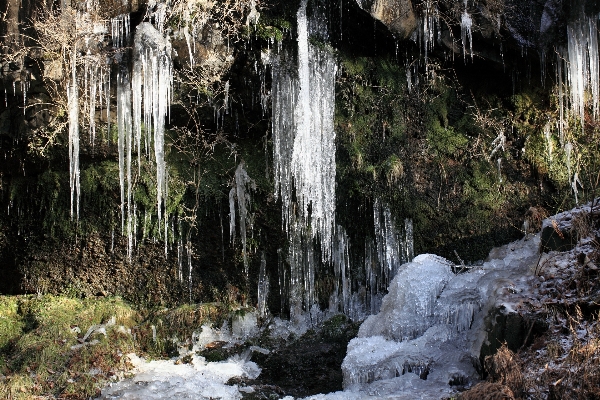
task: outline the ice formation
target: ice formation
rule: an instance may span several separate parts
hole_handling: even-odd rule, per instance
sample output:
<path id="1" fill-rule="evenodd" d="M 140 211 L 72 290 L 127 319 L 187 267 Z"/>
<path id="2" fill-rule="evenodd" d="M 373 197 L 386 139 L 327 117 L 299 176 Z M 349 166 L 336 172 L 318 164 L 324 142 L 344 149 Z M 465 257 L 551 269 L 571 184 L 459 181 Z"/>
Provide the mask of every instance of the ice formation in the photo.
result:
<path id="1" fill-rule="evenodd" d="M 137 27 L 134 39 L 134 66 L 132 74 L 132 84 L 134 127 L 138 152 L 141 140 L 142 124 L 147 134 L 146 143 L 153 142 L 156 168 L 157 207 L 159 222 L 162 218 L 162 212 L 166 210 L 166 200 L 168 196 L 166 177 L 166 165 L 164 155 L 164 139 L 165 123 L 167 118 L 171 100 L 172 82 L 171 44 L 168 37 L 148 22 L 143 22 Z M 164 21 L 160 13 L 156 17 L 157 23 L 160 29 Z M 165 243 L 167 240 L 167 218 L 165 214 Z M 150 132 L 154 135 L 150 141 Z"/>
<path id="2" fill-rule="evenodd" d="M 344 229 L 338 225 L 336 231 L 336 239 L 333 248 L 333 262 L 335 281 L 335 285 L 330 304 L 330 310 L 334 312 L 339 310 L 347 315 L 352 314 L 351 295 L 351 275 L 349 253 L 349 239 Z"/>
<path id="3" fill-rule="evenodd" d="M 380 200 L 376 199 L 373 206 L 374 216 L 375 239 L 377 250 L 377 257 L 380 267 L 378 276 L 385 288 L 398 271 L 400 266 L 405 263 L 411 261 L 414 256 L 412 240 L 412 221 L 407 219 L 405 222 L 405 233 L 403 237 L 396 227 L 396 222 L 391 213 L 389 206 L 381 204 Z"/>
<path id="4" fill-rule="evenodd" d="M 254 379 L 259 376 L 260 370 L 256 364 L 238 357 L 220 362 L 206 362 L 203 357 L 193 355 L 191 364 L 183 364 L 175 365 L 173 360 L 164 360 L 147 362 L 133 355 L 128 356 L 135 369 L 136 375 L 132 378 L 116 383 L 102 392 L 100 399 L 142 399 L 146 400 L 172 398 L 217 398 L 231 400 L 240 399 L 242 395 L 237 385 L 227 385 L 228 381 L 234 377 L 249 379 Z"/>
<path id="5" fill-rule="evenodd" d="M 461 17 L 461 39 L 463 47 L 463 55 L 466 61 L 467 51 L 466 52 L 467 47 L 467 40 L 469 44 L 469 54 L 471 55 L 471 59 L 473 60 L 472 39 L 472 25 L 473 23 L 472 18 L 467 9 L 467 0 L 464 1 L 465 9 Z"/>
<path id="6" fill-rule="evenodd" d="M 197 352 L 205 348 L 207 344 L 217 341 L 227 341 L 229 346 L 239 344 L 258 333 L 257 314 L 253 313 L 234 316 L 230 325 L 226 320 L 221 329 L 214 329 L 206 325 L 192 335 L 193 348 L 183 346 L 179 348 L 180 357 L 189 356 L 191 360 L 190 364 L 176 363 L 177 359 L 166 360 L 146 361 L 133 354 L 127 355 L 134 368 L 134 377 L 110 385 L 103 390 L 100 399 L 139 399 L 192 398 L 218 398 L 226 400 L 236 400 L 243 397 L 238 385 L 226 385 L 231 378 L 256 379 L 262 371 L 255 363 L 249 360 L 253 351 L 269 354 L 267 350 L 252 345 L 243 355 L 235 355 L 223 362 L 207 362 L 204 357 L 198 356 Z M 152 337 L 157 340 L 155 328 Z"/>
<path id="7" fill-rule="evenodd" d="M 166 211 L 166 200 L 168 196 L 167 173 L 164 155 L 164 128 L 170 104 L 172 80 L 171 49 L 168 37 L 148 22 L 142 22 L 136 30 L 133 52 L 133 72 L 129 72 L 127 65 L 129 51 L 126 47 L 130 44 L 130 18 L 128 14 L 123 14 L 106 21 L 99 20 L 96 14 L 97 2 L 89 1 L 85 12 L 74 13 L 76 34 L 83 38 L 69 55 L 70 75 L 67 91 L 68 106 L 71 213 L 79 216 L 79 199 L 80 195 L 79 168 L 80 128 L 83 121 L 79 114 L 86 115 L 91 145 L 95 142 L 97 111 L 105 106 L 108 125 L 111 117 L 111 87 L 110 76 L 111 64 L 117 64 L 117 85 L 116 92 L 119 175 L 121 199 L 122 233 L 128 237 L 128 254 L 130 258 L 135 244 L 136 222 L 136 208 L 132 196 L 132 153 L 137 152 L 139 173 L 141 152 L 142 126 L 147 134 L 146 141 L 146 153 L 151 142 L 154 146 L 154 157 L 156 164 L 156 177 L 157 205 L 159 222 Z M 154 4 L 155 11 L 151 16 L 159 27 L 164 23 L 165 4 Z M 109 34 L 114 53 L 108 58 L 97 50 Z M 167 242 L 167 216 L 164 220 L 164 238 Z M 110 125 L 107 130 L 110 141 Z"/>
<path id="8" fill-rule="evenodd" d="M 79 214 L 80 183 L 79 174 L 80 176 L 79 166 L 79 95 L 78 91 L 76 61 L 77 63 L 77 52 L 74 50 L 71 57 L 71 78 L 67 92 L 68 102 L 69 139 L 70 180 L 71 198 L 71 218 L 73 215 L 74 202 L 76 209 L 76 215 L 78 220 Z"/>
<path id="9" fill-rule="evenodd" d="M 402 399 L 419 398 L 438 399 L 451 394 L 454 390 L 449 382 L 464 383 L 478 379 L 472 360 L 477 358 L 485 335 L 483 327 L 483 318 L 491 307 L 507 301 L 507 294 L 521 291 L 528 287 L 530 274 L 539 257 L 540 236 L 528 236 L 522 240 L 493 250 L 483 265 L 468 272 L 456 275 L 452 271 L 450 262 L 440 257 L 431 255 L 420 255 L 411 262 L 403 266 L 390 285 L 389 292 L 384 298 L 380 313 L 367 318 L 360 328 L 358 336 L 349 343 L 347 355 L 342 365 L 344 380 L 345 393 L 382 396 L 393 395 Z M 318 397 L 336 399 L 339 394 Z"/>
<path id="10" fill-rule="evenodd" d="M 297 15 L 298 25 L 298 54 L 297 79 L 293 74 L 291 67 L 284 60 L 285 53 L 279 55 L 273 62 L 273 78 L 272 82 L 274 161 L 276 193 L 282 197 L 284 229 L 289 232 L 294 218 L 292 204 L 292 191 L 295 189 L 299 212 L 298 217 L 304 226 L 310 227 L 311 236 L 320 240 L 323 258 L 328 259 L 331 253 L 332 239 L 334 232 L 335 209 L 335 132 L 333 127 L 335 75 L 337 67 L 332 54 L 326 50 L 321 50 L 310 44 L 306 11 L 307 0 L 303 0 Z"/>
<path id="11" fill-rule="evenodd" d="M 239 217 L 239 228 L 242 246 L 242 254 L 244 266 L 244 273 L 248 274 L 247 239 L 247 232 L 248 228 L 252 229 L 252 222 L 253 216 L 248 211 L 250 204 L 250 191 L 256 190 L 256 184 L 249 176 L 246 171 L 244 161 L 238 165 L 235 173 L 234 184 L 229 193 L 230 221 L 230 241 L 234 241 L 236 230 L 236 220 L 235 203 L 237 199 L 237 205 Z"/>
<path id="12" fill-rule="evenodd" d="M 267 300 L 269 292 L 269 278 L 266 273 L 266 260 L 263 252 L 261 256 L 261 261 L 259 273 L 258 284 L 257 303 L 257 307 L 258 315 L 261 319 L 267 317 L 268 311 L 267 304 Z"/>
<path id="13" fill-rule="evenodd" d="M 290 229 L 288 263 L 290 267 L 288 280 L 287 284 L 289 289 L 288 295 L 289 299 L 290 319 L 299 324 L 303 324 L 305 319 L 305 312 L 311 309 L 316 303 L 315 277 L 316 265 L 314 243 L 312 239 L 304 234 L 304 226 L 295 221 Z"/>
<path id="14" fill-rule="evenodd" d="M 567 159 L 567 171 L 571 187 L 576 200 L 578 202 L 578 165 L 572 165 L 572 159 L 577 157 L 577 148 L 564 137 L 569 128 L 569 122 L 573 121 L 580 126 L 581 130 L 585 130 L 585 118 L 586 108 L 589 108 L 592 117 L 597 120 L 600 110 L 600 56 L 598 50 L 598 16 L 585 16 L 582 3 L 575 5 L 578 16 L 567 24 L 567 47 L 557 50 L 556 71 L 558 110 L 558 118 L 555 125 L 558 132 L 558 139 Z M 553 153 L 550 125 L 543 127 L 548 147 L 548 158 L 552 163 Z"/>
<path id="15" fill-rule="evenodd" d="M 424 52 L 424 58 L 426 69 L 428 65 L 428 54 L 434 48 L 436 41 L 438 41 L 441 34 L 440 31 L 440 24 L 439 11 L 437 7 L 437 3 L 430 0 L 423 1 L 422 19 L 420 21 L 420 26 L 416 33 L 420 36 L 420 41 L 418 38 L 419 45 L 422 46 L 421 51 Z M 409 78 L 409 91 L 411 81 Z M 407 73 L 410 73 L 410 69 L 407 69 Z M 438 37 L 436 40 L 436 32 Z"/>
<path id="16" fill-rule="evenodd" d="M 71 217 L 75 213 L 77 219 L 79 218 L 80 186 L 79 154 L 80 150 L 80 126 L 83 122 L 78 113 L 87 116 L 87 122 L 91 144 L 93 145 L 96 133 L 96 112 L 98 99 L 102 103 L 103 87 L 104 83 L 109 79 L 108 69 L 104 61 L 96 51 L 97 45 L 103 42 L 108 30 L 104 21 L 100 21 L 92 14 L 98 2 L 89 1 L 86 5 L 86 11 L 71 14 L 74 19 L 74 34 L 81 38 L 76 42 L 68 56 L 70 72 L 70 76 L 67 85 L 67 107 L 69 138 L 69 161 L 71 200 Z M 26 75 L 21 82 L 25 101 L 28 82 Z M 107 105 L 109 96 L 104 95 Z"/>
<path id="17" fill-rule="evenodd" d="M 119 170 L 121 198 L 121 211 L 122 221 L 121 226 L 122 232 L 126 233 L 128 240 L 127 254 L 130 260 L 133 249 L 133 239 L 132 186 L 133 181 L 131 168 L 132 160 L 132 127 L 131 104 L 131 87 L 127 70 L 121 70 L 117 77 L 117 117 L 118 139 L 119 163 Z"/>
<path id="18" fill-rule="evenodd" d="M 592 93 L 592 108 L 594 117 L 598 117 L 599 106 L 600 74 L 598 47 L 598 41 L 597 18 L 593 17 L 582 16 L 567 26 L 568 47 L 566 56 L 567 66 L 567 77 L 569 85 L 571 109 L 575 115 L 579 116 L 581 122 L 584 120 L 585 105 L 585 91 L 588 90 Z"/>

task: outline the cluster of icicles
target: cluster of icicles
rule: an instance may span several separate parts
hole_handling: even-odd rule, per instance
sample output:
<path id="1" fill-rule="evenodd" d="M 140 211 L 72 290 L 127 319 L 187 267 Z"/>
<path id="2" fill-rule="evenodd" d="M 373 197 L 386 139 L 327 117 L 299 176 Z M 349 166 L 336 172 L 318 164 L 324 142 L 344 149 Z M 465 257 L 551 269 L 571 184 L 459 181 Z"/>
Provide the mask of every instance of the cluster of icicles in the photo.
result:
<path id="1" fill-rule="evenodd" d="M 299 218 L 298 224 L 311 227 L 311 237 L 320 240 L 324 260 L 330 258 L 335 222 L 335 134 L 333 122 L 335 102 L 335 77 L 337 66 L 333 55 L 328 51 L 319 49 L 309 43 L 308 21 L 306 14 L 306 0 L 304 0 L 297 14 L 298 26 L 298 62 L 296 71 L 292 70 L 286 61 L 285 54 L 278 54 L 272 61 L 272 92 L 274 163 L 276 193 L 282 197 L 284 230 L 289 231 L 296 222 L 295 218 Z M 292 196 L 294 187 L 299 211 L 295 216 Z"/>
<path id="2" fill-rule="evenodd" d="M 350 240 L 344 228 L 335 222 L 336 183 L 334 114 L 335 110 L 335 80 L 337 65 L 332 53 L 326 49 L 316 47 L 309 42 L 309 33 L 326 37 L 323 31 L 327 24 L 312 20 L 324 17 L 315 11 L 309 19 L 306 11 L 307 1 L 303 0 L 297 13 L 298 38 L 297 61 L 281 48 L 265 54 L 263 59 L 271 66 L 272 76 L 271 93 L 275 188 L 282 201 L 282 224 L 289 237 L 289 247 L 285 261 L 280 256 L 279 269 L 279 283 L 282 311 L 289 310 L 291 319 L 297 322 L 317 322 L 322 316 L 315 284 L 322 265 L 333 269 L 333 285 L 327 310 L 334 313 L 341 312 L 353 318 L 360 319 L 379 310 L 383 294 L 401 264 L 412 259 L 412 221 L 406 220 L 403 232 L 398 231 L 389 207 L 379 201 L 374 202 L 374 227 L 375 239 L 369 239 L 364 245 L 365 253 L 362 261 L 355 260 L 361 267 L 352 266 L 350 258 Z M 265 304 L 266 291 L 259 290 L 259 304 Z M 355 277 L 356 269 L 363 270 Z"/>
<path id="3" fill-rule="evenodd" d="M 172 82 L 171 47 L 169 39 L 164 30 L 164 20 L 155 16 L 155 23 L 143 22 L 137 27 L 133 42 L 133 72 L 127 68 L 129 52 L 126 48 L 131 43 L 130 18 L 126 14 L 115 17 L 108 21 L 94 21 L 92 14 L 98 4 L 88 4 L 88 12 L 77 12 L 76 17 L 76 29 L 78 36 L 83 37 L 70 55 L 70 81 L 68 85 L 69 153 L 70 163 L 71 215 L 75 214 L 79 218 L 80 177 L 79 156 L 80 96 L 86 100 L 83 106 L 89 118 L 87 122 L 90 134 L 90 142 L 94 144 L 96 133 L 96 109 L 104 106 L 106 110 L 106 120 L 110 122 L 111 105 L 110 90 L 111 63 L 117 64 L 116 117 L 118 136 L 119 170 L 121 201 L 122 231 L 127 233 L 129 257 L 134 246 L 137 214 L 132 197 L 133 175 L 132 170 L 133 154 L 137 153 L 138 173 L 141 168 L 141 155 L 153 158 L 156 169 L 156 184 L 158 219 L 164 221 L 164 239 L 167 244 L 168 224 L 166 201 L 168 196 L 167 171 L 164 155 L 164 131 L 171 100 Z M 104 41 L 109 31 L 115 56 L 106 60 L 104 55 L 93 53 L 94 46 Z M 106 129 L 110 137 L 110 124 Z M 149 147 L 154 147 L 152 156 Z"/>
<path id="4" fill-rule="evenodd" d="M 582 9 L 580 17 L 569 23 L 567 27 L 567 48 L 557 50 L 556 77 L 558 85 L 558 120 L 550 121 L 543 127 L 547 148 L 547 155 L 549 162 L 553 162 L 553 154 L 554 148 L 553 131 L 558 133 L 558 143 L 564 154 L 570 184 L 577 204 L 578 202 L 578 193 L 581 183 L 578 176 L 577 149 L 567 134 L 569 127 L 569 122 L 578 124 L 583 132 L 585 128 L 585 115 L 586 105 L 591 105 L 591 115 L 594 120 L 598 120 L 600 109 L 600 61 L 598 45 L 599 36 L 598 27 L 598 21 L 600 15 L 585 16 Z"/>

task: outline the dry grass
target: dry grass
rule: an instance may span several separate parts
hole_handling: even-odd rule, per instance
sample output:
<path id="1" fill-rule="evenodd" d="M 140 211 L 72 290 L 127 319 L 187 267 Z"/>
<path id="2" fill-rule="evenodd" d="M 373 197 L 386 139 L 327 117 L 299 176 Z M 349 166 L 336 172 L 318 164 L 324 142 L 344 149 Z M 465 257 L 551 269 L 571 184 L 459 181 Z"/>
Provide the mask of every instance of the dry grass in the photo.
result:
<path id="1" fill-rule="evenodd" d="M 485 382 L 481 382 L 468 391 L 461 394 L 458 398 L 460 400 L 514 400 L 515 398 L 514 394 L 509 387 L 499 383 Z"/>
<path id="2" fill-rule="evenodd" d="M 520 365 L 521 363 L 517 355 L 510 350 L 504 343 L 493 356 L 487 356 L 485 360 L 485 368 L 489 375 L 488 379 L 493 382 L 502 384 L 510 388 L 512 393 L 517 396 L 520 396 L 524 388 L 524 383 L 523 376 Z"/>

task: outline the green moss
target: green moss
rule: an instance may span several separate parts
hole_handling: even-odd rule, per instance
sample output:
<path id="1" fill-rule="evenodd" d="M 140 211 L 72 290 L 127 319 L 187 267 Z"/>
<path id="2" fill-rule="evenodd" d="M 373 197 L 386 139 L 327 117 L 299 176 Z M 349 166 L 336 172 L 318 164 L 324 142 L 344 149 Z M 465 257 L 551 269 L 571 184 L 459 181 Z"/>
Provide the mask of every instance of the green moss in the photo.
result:
<path id="1" fill-rule="evenodd" d="M 363 57 L 353 58 L 342 58 L 342 74 L 338 81 L 336 95 L 336 114 L 335 119 L 338 135 L 338 167 L 339 185 L 351 196 L 379 197 L 383 193 L 389 193 L 388 189 L 401 183 L 404 176 L 404 167 L 402 161 L 405 153 L 403 147 L 406 140 L 406 127 L 405 104 L 407 100 L 404 87 L 405 74 L 403 69 L 392 61 L 385 59 L 375 59 Z"/>
<path id="2" fill-rule="evenodd" d="M 271 42 L 275 41 L 280 42 L 285 38 L 286 34 L 290 32 L 292 25 L 290 22 L 282 18 L 271 18 L 267 16 L 265 18 L 260 18 L 257 25 L 253 25 L 246 28 L 244 33 L 247 38 L 253 36 L 259 39 Z"/>
<path id="3" fill-rule="evenodd" d="M 25 326 L 25 322 L 19 315 L 19 308 L 17 298 L 2 296 L 0 299 L 0 354 L 3 353 L 7 346 L 17 338 L 21 333 Z M 0 369 L 5 368 L 5 360 L 2 356 L 0 363 Z"/>
<path id="4" fill-rule="evenodd" d="M 456 132 L 452 127 L 447 127 L 445 128 L 440 125 L 440 121 L 435 120 L 430 127 L 430 129 L 427 134 L 427 141 L 433 154 L 438 155 L 452 156 L 463 153 L 466 150 L 468 142 L 468 138 L 464 135 Z"/>
<path id="5" fill-rule="evenodd" d="M 0 396 L 7 398 L 18 392 L 31 396 L 63 396 L 76 395 L 78 399 L 97 395 L 98 389 L 115 370 L 126 368 L 122 354 L 133 351 L 134 345 L 133 337 L 117 327 L 121 325 L 132 326 L 138 319 L 138 313 L 120 299 L 111 299 L 83 300 L 52 296 L 25 296 L 11 297 L 1 296 L 0 300 L 1 316 L 10 318 L 12 327 L 8 335 L 3 330 L 2 339 L 5 343 L 8 336 L 12 345 L 0 348 L 4 362 L 0 367 L 2 373 L 7 376 L 5 383 L 0 389 Z M 106 325 L 106 334 L 93 334 L 83 342 L 83 335 L 94 325 L 108 322 L 113 316 L 115 319 L 116 325 Z M 87 373 L 92 369 L 96 370 L 95 376 Z"/>

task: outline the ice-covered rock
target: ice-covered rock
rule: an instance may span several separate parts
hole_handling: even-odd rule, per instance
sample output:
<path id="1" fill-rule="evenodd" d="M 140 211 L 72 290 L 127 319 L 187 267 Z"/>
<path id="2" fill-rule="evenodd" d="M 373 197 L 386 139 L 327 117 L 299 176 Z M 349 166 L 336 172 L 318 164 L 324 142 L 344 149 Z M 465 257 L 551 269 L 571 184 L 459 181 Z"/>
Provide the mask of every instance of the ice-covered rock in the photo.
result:
<path id="1" fill-rule="evenodd" d="M 413 339 L 427 330 L 433 324 L 434 310 L 436 299 L 453 276 L 451 269 L 452 263 L 435 255 L 426 254 L 417 256 L 412 262 L 405 264 L 392 281 L 389 288 L 389 294 L 383 300 L 380 313 L 369 317 L 362 325 L 358 337 L 367 337 L 380 335 L 393 340 L 404 340 Z"/>
<path id="2" fill-rule="evenodd" d="M 464 273 L 454 274 L 450 262 L 440 257 L 427 254 L 416 257 L 413 261 L 402 266 L 390 285 L 389 293 L 384 297 L 380 313 L 369 317 L 360 328 L 358 336 L 349 343 L 347 354 L 342 365 L 345 391 L 374 396 L 393 396 L 397 398 L 439 398 L 450 395 L 456 385 L 464 385 L 479 379 L 476 367 L 480 350 L 487 337 L 484 320 L 489 311 L 501 303 L 507 311 L 517 307 L 511 304 L 511 295 L 529 289 L 529 279 L 539 257 L 540 236 L 528 236 L 521 240 L 493 250 L 485 263 Z"/>

